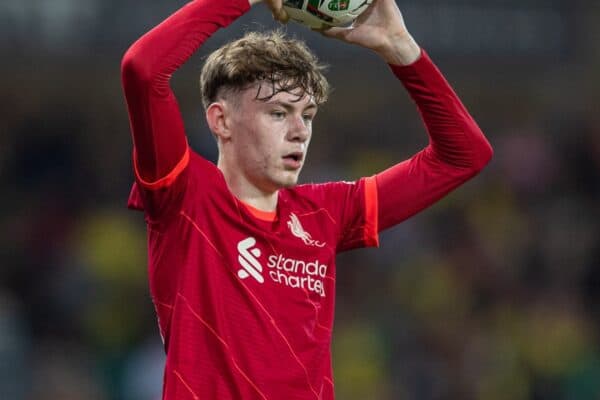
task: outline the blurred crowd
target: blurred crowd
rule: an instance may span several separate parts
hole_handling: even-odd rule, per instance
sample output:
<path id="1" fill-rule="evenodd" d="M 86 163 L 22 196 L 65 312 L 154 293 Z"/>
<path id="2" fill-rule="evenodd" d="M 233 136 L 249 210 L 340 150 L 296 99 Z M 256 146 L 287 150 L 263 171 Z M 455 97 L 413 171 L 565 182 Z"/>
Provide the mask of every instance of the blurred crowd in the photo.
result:
<path id="1" fill-rule="evenodd" d="M 337 306 L 333 348 L 337 398 L 344 400 L 432 400 L 436 399 L 497 400 L 600 400 L 600 116 L 594 107 L 600 99 L 600 30 L 593 21 L 600 13 L 595 1 L 531 1 L 529 10 L 541 10 L 555 22 L 559 11 L 571 3 L 575 24 L 569 18 L 550 35 L 555 45 L 526 48 L 503 46 L 498 54 L 461 46 L 461 29 L 450 35 L 455 42 L 434 41 L 425 27 L 415 25 L 415 37 L 438 63 L 496 149 L 494 159 L 482 174 L 431 208 L 381 235 L 381 248 L 354 251 L 338 257 Z M 86 25 L 89 43 L 75 37 L 73 50 L 64 42 L 65 27 L 51 43 L 39 44 L 35 35 L 44 30 L 13 31 L 22 17 L 44 2 L 27 1 L 28 7 L 0 5 L 0 20 L 15 40 L 0 40 L 0 161 L 0 399 L 153 400 L 160 398 L 164 355 L 147 286 L 145 229 L 142 214 L 125 209 L 132 178 L 130 134 L 119 74 L 120 57 L 132 41 L 184 2 L 155 1 L 162 13 L 150 12 L 135 1 L 82 2 L 94 6 L 83 16 L 111 34 Z M 386 66 L 370 55 L 293 26 L 289 31 L 304 39 L 328 65 L 334 93 L 318 115 L 303 181 L 349 180 L 372 174 L 410 156 L 428 143 L 418 113 Z M 217 148 L 203 120 L 196 81 L 204 50 L 175 76 L 173 85 L 180 102 L 192 148 L 214 161 Z M 209 50 L 257 24 L 272 26 L 264 10 L 255 11 L 207 43 Z M 115 21 L 136 20 L 130 28 L 112 26 L 107 4 L 122 8 Z M 410 29 L 412 14 L 421 24 L 427 17 L 413 1 L 406 1 L 413 11 L 405 15 Z M 74 2 L 54 0 L 63 17 Z M 470 2 L 447 1 L 444 10 L 452 15 L 452 6 Z"/>

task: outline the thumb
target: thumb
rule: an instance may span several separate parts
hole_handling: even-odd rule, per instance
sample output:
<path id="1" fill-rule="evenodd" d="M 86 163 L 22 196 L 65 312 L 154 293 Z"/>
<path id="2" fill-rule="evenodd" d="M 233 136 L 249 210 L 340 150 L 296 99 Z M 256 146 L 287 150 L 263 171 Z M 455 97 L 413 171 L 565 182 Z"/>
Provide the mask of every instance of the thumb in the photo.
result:
<path id="1" fill-rule="evenodd" d="M 282 6 L 282 1 L 267 1 L 266 4 L 270 10 L 272 14 L 274 19 L 280 22 L 284 23 L 288 22 L 289 18 L 288 14 Z"/>
<path id="2" fill-rule="evenodd" d="M 347 37 L 352 31 L 352 27 L 328 27 L 324 29 L 314 29 L 323 35 L 329 37 L 338 39 L 343 41 L 347 41 Z"/>
<path id="3" fill-rule="evenodd" d="M 289 17 L 285 9 L 281 8 L 279 10 L 271 12 L 273 13 L 273 18 L 282 23 L 286 23 L 289 21 Z"/>

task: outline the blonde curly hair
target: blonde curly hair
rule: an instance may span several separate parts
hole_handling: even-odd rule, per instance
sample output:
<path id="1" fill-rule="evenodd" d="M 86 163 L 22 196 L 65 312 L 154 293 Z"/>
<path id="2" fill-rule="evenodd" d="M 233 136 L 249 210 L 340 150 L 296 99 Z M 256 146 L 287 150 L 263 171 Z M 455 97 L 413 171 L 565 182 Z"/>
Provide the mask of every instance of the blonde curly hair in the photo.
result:
<path id="1" fill-rule="evenodd" d="M 326 102 L 329 92 L 329 85 L 323 73 L 325 66 L 320 63 L 317 58 L 302 41 L 288 37 L 280 30 L 270 32 L 249 32 L 239 39 L 228 43 L 215 51 L 208 56 L 200 74 L 200 86 L 203 105 L 205 109 L 221 96 L 226 96 L 228 92 L 239 92 L 257 83 L 260 85 L 257 91 L 256 98 L 260 100 L 267 100 L 279 92 L 290 92 L 300 89 L 300 98 L 305 94 L 312 95 L 316 104 L 322 104 Z M 271 86 L 272 90 L 268 91 L 269 95 L 261 97 L 261 90 L 263 83 Z"/>

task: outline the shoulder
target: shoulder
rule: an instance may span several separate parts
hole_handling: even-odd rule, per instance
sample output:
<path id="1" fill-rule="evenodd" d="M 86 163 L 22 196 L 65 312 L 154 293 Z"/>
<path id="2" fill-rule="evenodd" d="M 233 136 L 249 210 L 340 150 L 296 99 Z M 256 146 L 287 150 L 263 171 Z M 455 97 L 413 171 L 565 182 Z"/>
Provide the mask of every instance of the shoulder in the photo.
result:
<path id="1" fill-rule="evenodd" d="M 190 169 L 196 172 L 200 172 L 212 174 L 216 174 L 220 172 L 214 163 L 205 158 L 194 150 L 190 149 L 190 159 L 189 163 Z"/>
<path id="2" fill-rule="evenodd" d="M 356 191 L 360 181 L 353 182 L 349 181 L 333 181 L 335 182 L 315 183 L 310 183 L 298 185 L 292 188 L 282 190 L 282 197 L 296 206 L 307 208 L 334 208 L 339 207 L 344 200 L 352 193 Z"/>
<path id="3" fill-rule="evenodd" d="M 190 161 L 188 171 L 187 194 L 188 206 L 190 201 L 195 204 L 195 203 L 207 201 L 211 203 L 227 200 L 233 196 L 230 192 L 223 174 L 213 162 L 205 158 L 201 155 L 194 151 L 190 151 Z"/>
<path id="4" fill-rule="evenodd" d="M 351 191 L 360 185 L 362 179 L 357 181 L 338 181 L 319 183 L 312 183 L 302 184 L 286 190 L 291 196 L 308 198 L 319 199 L 324 199 L 334 194 Z"/>

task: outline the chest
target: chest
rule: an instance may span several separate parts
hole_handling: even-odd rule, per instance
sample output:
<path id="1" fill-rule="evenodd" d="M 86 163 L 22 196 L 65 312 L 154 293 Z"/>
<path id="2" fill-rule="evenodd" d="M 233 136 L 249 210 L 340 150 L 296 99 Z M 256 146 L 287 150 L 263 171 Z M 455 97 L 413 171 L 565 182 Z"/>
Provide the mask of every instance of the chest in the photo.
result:
<path id="1" fill-rule="evenodd" d="M 246 214 L 223 215 L 203 222 L 207 238 L 212 242 L 222 261 L 222 267 L 227 269 L 234 277 L 260 297 L 270 301 L 309 302 L 322 303 L 332 296 L 335 282 L 335 230 L 327 224 L 319 213 L 305 213 L 292 211 L 280 212 L 275 221 L 259 221 Z"/>

